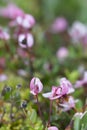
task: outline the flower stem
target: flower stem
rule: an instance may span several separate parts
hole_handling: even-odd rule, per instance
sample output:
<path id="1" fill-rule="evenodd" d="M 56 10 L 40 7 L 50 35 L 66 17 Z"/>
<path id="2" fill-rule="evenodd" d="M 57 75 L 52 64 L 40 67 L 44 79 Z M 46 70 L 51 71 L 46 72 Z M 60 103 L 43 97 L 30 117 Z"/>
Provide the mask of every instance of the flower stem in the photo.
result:
<path id="1" fill-rule="evenodd" d="M 11 57 L 13 57 L 13 54 L 11 50 L 9 45 L 8 44 L 6 40 L 4 40 L 4 44 L 7 52 L 9 52 Z"/>
<path id="2" fill-rule="evenodd" d="M 39 114 L 41 119 L 42 119 L 42 115 L 39 102 L 38 99 L 38 95 L 36 95 L 36 97 L 38 108 Z"/>
<path id="3" fill-rule="evenodd" d="M 50 105 L 49 116 L 48 122 L 48 126 L 50 126 L 50 121 L 52 110 L 52 105 L 53 103 L 51 99 L 50 101 Z"/>
<path id="4" fill-rule="evenodd" d="M 32 59 L 32 54 L 31 50 L 27 47 L 27 50 L 29 59 L 30 71 L 30 80 L 33 76 L 33 73 L 34 71 Z"/>

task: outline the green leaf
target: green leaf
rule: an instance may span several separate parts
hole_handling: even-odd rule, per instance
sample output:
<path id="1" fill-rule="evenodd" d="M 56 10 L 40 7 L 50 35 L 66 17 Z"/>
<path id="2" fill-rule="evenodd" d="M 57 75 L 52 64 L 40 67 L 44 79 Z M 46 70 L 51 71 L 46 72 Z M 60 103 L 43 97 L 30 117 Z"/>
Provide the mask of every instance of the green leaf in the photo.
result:
<path id="1" fill-rule="evenodd" d="M 87 110 L 86 113 L 85 111 L 81 120 L 81 130 L 87 130 Z"/>
<path id="2" fill-rule="evenodd" d="M 37 114 L 35 110 L 33 108 L 32 111 L 29 112 L 29 117 L 31 122 L 34 123 L 36 122 L 37 118 Z"/>
<path id="3" fill-rule="evenodd" d="M 80 130 L 80 117 L 78 116 L 74 118 L 74 129 L 72 130 Z"/>

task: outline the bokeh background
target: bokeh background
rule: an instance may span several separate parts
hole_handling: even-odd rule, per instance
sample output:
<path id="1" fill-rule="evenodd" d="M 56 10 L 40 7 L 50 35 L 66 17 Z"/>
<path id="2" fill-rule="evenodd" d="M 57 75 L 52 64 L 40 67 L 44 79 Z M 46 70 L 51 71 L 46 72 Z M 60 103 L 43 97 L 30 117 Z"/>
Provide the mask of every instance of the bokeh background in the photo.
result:
<path id="1" fill-rule="evenodd" d="M 19 56 L 18 56 L 17 52 L 18 44 L 15 48 L 15 40 L 11 39 L 9 43 L 10 48 L 13 55 L 13 57 L 11 57 L 11 55 L 4 45 L 4 42 L 0 40 L 0 58 L 3 57 L 5 58 L 5 66 L 3 70 L 1 67 L 1 74 L 3 73 L 7 75 L 7 80 L 0 82 L 0 90 L 1 92 L 4 85 L 8 85 L 12 87 L 13 89 L 18 84 L 22 84 L 23 86 L 23 90 L 21 91 L 23 100 L 24 99 L 28 99 L 29 95 L 31 100 L 32 98 L 28 93 L 29 81 L 30 83 L 31 77 L 34 76 L 39 77 L 43 83 L 44 87 L 44 92 L 46 92 L 50 90 L 52 85 L 54 85 L 54 84 L 58 86 L 60 77 L 67 77 L 74 85 L 77 80 L 82 78 L 87 68 L 87 44 L 84 48 L 81 43 L 78 44 L 74 43 L 73 45 L 72 41 L 67 33 L 69 29 L 75 21 L 79 21 L 84 24 L 87 25 L 87 0 L 34 0 L 0 0 L 0 7 L 4 7 L 8 5 L 8 3 L 12 3 L 19 7 L 20 8 L 26 13 L 30 14 L 35 18 L 36 22 L 36 23 L 32 30 L 32 33 L 34 37 L 34 45 L 32 49 L 33 53 L 31 58 L 33 59 L 33 69 L 32 76 L 31 75 L 31 71 L 30 62 L 28 57 L 23 58 Z M 59 17 L 63 17 L 67 20 L 68 26 L 66 31 L 62 33 L 52 33 L 50 30 L 51 26 L 56 18 L 58 18 Z M 67 126 L 69 122 L 73 112 L 72 112 L 70 117 L 67 113 L 62 113 L 60 117 L 56 117 L 56 110 L 54 110 L 54 115 L 52 118 L 53 125 L 57 126 L 62 130 Z M 80 90 L 76 90 L 74 97 L 76 98 L 80 97 L 80 101 L 78 106 L 77 104 L 77 108 L 80 109 L 83 105 L 85 101 L 85 95 L 83 95 L 83 91 L 81 88 Z M 65 59 L 61 60 L 61 58 L 57 57 L 57 52 L 62 46 L 67 48 L 68 52 L 68 56 Z M 8 24 L 9 20 L 5 18 L 1 17 L 0 18 L 0 26 L 8 30 Z M 46 112 L 43 112 L 46 122 L 47 120 L 47 116 L 48 108 L 45 108 L 45 101 L 48 107 L 49 103 L 45 100 L 44 100 L 42 105 L 43 109 L 46 109 Z M 37 111 L 37 106 L 36 108 L 30 101 L 29 105 L 33 106 Z M 40 98 L 41 102 L 43 99 L 41 96 Z M 62 115 L 63 114 L 64 115 L 63 119 L 61 119 Z M 18 73 L 19 70 L 22 70 L 22 72 Z M 65 122 L 63 127 L 62 124 L 63 122 Z M 62 123 L 56 124 L 61 121 Z M 27 124 L 28 120 L 27 120 L 25 124 Z M 67 116 L 67 121 L 66 119 Z"/>

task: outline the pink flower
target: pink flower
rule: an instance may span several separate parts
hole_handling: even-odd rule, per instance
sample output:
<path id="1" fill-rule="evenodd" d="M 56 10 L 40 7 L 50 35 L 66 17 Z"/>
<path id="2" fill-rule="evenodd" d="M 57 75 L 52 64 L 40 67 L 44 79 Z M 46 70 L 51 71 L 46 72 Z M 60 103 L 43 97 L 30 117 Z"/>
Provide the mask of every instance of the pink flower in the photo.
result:
<path id="1" fill-rule="evenodd" d="M 60 102 L 59 106 L 62 107 L 62 111 L 67 111 L 75 107 L 75 103 L 79 100 L 74 100 L 74 99 L 71 95 L 68 100 L 69 101 L 63 101 L 62 105 Z"/>
<path id="2" fill-rule="evenodd" d="M 12 20 L 9 24 L 10 28 L 11 27 L 17 26 L 22 28 L 26 30 L 27 29 L 31 29 L 35 24 L 35 20 L 33 16 L 29 14 L 24 14 L 23 16 L 19 16 L 14 19 L 16 20 Z"/>
<path id="3" fill-rule="evenodd" d="M 76 81 L 75 86 L 75 88 L 79 88 L 83 86 L 87 85 L 87 71 L 85 71 L 83 79 L 81 80 Z"/>
<path id="4" fill-rule="evenodd" d="M 64 47 L 60 47 L 62 48 L 58 48 L 60 49 L 58 50 L 56 55 L 59 60 L 61 61 L 65 59 L 69 54 L 68 49 Z"/>
<path id="5" fill-rule="evenodd" d="M 70 82 L 70 81 L 65 78 L 61 78 L 60 81 L 60 85 L 62 89 L 62 94 L 64 95 L 65 94 L 69 94 L 74 92 L 74 88 L 73 88 L 71 83 Z"/>
<path id="6" fill-rule="evenodd" d="M 9 34 L 0 27 L 0 39 L 5 40 L 9 40 L 10 36 Z"/>
<path id="7" fill-rule="evenodd" d="M 14 19 L 19 16 L 23 16 L 24 14 L 24 12 L 19 8 L 15 5 L 13 4 L 8 4 L 7 7 L 1 8 L 0 9 L 0 15 L 7 18 Z"/>
<path id="8" fill-rule="evenodd" d="M 7 76 L 4 74 L 0 74 L 0 82 L 4 82 L 3 81 L 7 80 Z"/>
<path id="9" fill-rule="evenodd" d="M 65 18 L 64 17 L 60 17 L 56 19 L 53 23 L 51 29 L 53 33 L 56 33 L 63 32 L 67 29 L 68 25 L 68 24 Z"/>
<path id="10" fill-rule="evenodd" d="M 48 130 L 58 130 L 58 128 L 54 126 L 50 126 L 49 128 L 48 126 Z"/>
<path id="11" fill-rule="evenodd" d="M 30 93 L 33 93 L 31 94 L 36 95 L 41 92 L 43 88 L 43 84 L 41 82 L 39 78 L 34 77 L 34 79 L 33 77 L 30 83 Z"/>
<path id="12" fill-rule="evenodd" d="M 74 92 L 74 88 L 73 88 L 71 83 L 65 78 L 61 78 L 63 79 L 60 79 L 60 86 L 58 87 L 53 86 L 51 92 L 46 93 L 42 94 L 44 96 L 42 97 L 49 98 L 51 100 L 53 100 L 59 98 L 63 96 L 71 93 Z"/>
<path id="13" fill-rule="evenodd" d="M 77 21 L 75 22 L 74 22 L 70 30 L 69 29 L 69 34 L 71 37 L 74 43 L 75 41 L 77 43 L 82 41 L 83 37 L 87 35 L 87 27 L 83 24 Z"/>
<path id="14" fill-rule="evenodd" d="M 61 91 L 62 91 L 60 87 L 57 87 L 53 86 L 51 92 L 46 93 L 42 94 L 44 96 L 42 97 L 49 98 L 51 100 L 53 100 L 61 97 Z"/>
<path id="15" fill-rule="evenodd" d="M 20 34 L 18 38 L 18 40 L 20 47 L 25 48 L 29 47 L 30 48 L 33 46 L 34 42 L 34 40 L 32 34 L 28 33 L 26 34 Z"/>
<path id="16" fill-rule="evenodd" d="M 26 29 L 32 28 L 35 24 L 35 20 L 33 16 L 29 14 L 25 14 L 23 17 L 19 16 L 16 18 L 16 24 Z"/>

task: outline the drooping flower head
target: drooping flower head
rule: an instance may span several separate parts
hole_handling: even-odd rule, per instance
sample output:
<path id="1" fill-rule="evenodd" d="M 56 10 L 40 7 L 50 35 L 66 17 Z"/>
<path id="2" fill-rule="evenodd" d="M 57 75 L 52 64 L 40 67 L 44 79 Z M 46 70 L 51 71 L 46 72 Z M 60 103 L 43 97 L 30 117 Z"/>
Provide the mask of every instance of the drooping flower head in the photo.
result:
<path id="1" fill-rule="evenodd" d="M 71 82 L 65 78 L 61 78 L 60 81 L 60 85 L 62 89 L 62 95 L 64 93 L 65 94 L 69 94 L 74 92 L 74 88 L 72 86 Z"/>
<path id="2" fill-rule="evenodd" d="M 33 77 L 30 83 L 30 93 L 33 93 L 31 94 L 36 95 L 41 92 L 43 88 L 43 84 L 41 82 L 39 78 L 34 77 L 34 79 Z"/>
<path id="3" fill-rule="evenodd" d="M 64 100 L 61 104 L 60 102 L 59 106 L 62 107 L 62 111 L 68 111 L 73 108 L 75 108 L 75 103 L 79 100 L 74 100 L 74 99 L 71 95 L 68 99 L 68 101 L 66 101 Z"/>
<path id="4" fill-rule="evenodd" d="M 33 35 L 29 33 L 25 34 L 20 34 L 18 38 L 18 42 L 20 46 L 20 47 L 25 48 L 29 47 L 30 48 L 33 46 L 34 42 Z"/>
<path id="5" fill-rule="evenodd" d="M 45 93 L 44 92 L 43 97 L 48 98 L 51 100 L 53 100 L 61 97 L 61 88 L 60 87 L 52 86 L 52 88 L 51 92 Z"/>
<path id="6" fill-rule="evenodd" d="M 48 98 L 51 100 L 53 100 L 61 97 L 65 95 L 67 95 L 73 92 L 74 92 L 74 87 L 73 89 L 71 82 L 70 84 L 70 80 L 69 82 L 66 78 L 61 78 L 60 81 L 60 86 L 57 87 L 53 86 L 51 92 L 45 93 L 44 92 L 43 97 Z"/>

